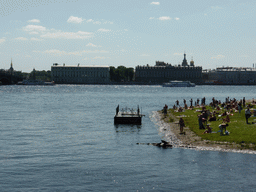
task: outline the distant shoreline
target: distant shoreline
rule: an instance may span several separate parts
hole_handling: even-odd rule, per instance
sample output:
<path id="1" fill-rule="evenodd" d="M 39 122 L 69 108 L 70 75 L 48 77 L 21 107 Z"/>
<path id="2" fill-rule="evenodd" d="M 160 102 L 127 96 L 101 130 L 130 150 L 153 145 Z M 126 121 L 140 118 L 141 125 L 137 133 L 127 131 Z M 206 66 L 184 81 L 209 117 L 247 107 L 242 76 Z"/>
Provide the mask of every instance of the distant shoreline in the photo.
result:
<path id="1" fill-rule="evenodd" d="M 164 84 L 160 83 L 150 83 L 134 82 L 113 82 L 109 83 L 80 83 L 82 84 L 74 83 L 54 83 L 60 85 L 64 84 L 63 85 L 69 84 L 76 85 L 74 84 L 79 85 L 144 85 L 151 86 L 149 85 L 156 86 L 161 86 Z M 204 83 L 196 84 L 195 82 L 196 86 L 210 85 L 213 86 L 255 86 L 256 84 L 256 83 L 254 84 L 216 84 Z"/>

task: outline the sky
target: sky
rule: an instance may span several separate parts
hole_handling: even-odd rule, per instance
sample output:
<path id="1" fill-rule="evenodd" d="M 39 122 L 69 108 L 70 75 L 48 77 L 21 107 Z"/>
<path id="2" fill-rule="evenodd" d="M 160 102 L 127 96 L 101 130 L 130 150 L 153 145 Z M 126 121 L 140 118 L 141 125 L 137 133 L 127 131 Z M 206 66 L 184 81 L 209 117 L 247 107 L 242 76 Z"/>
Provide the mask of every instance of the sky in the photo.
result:
<path id="1" fill-rule="evenodd" d="M 235 67 L 252 67 L 256 60 L 255 50 L 256 46 L 256 1 L 252 0 L 164 0 L 158 1 L 140 0 L 40 0 L 0 0 L 0 19 L 1 23 L 0 34 L 0 69 L 9 69 L 12 60 L 14 70 L 25 72 L 30 72 L 34 70 L 50 70 L 53 63 L 69 65 L 92 66 L 117 66 L 133 67 L 147 65 L 154 66 L 156 61 L 162 61 L 174 65 L 182 64 L 185 52 L 188 62 L 193 59 L 196 66 L 200 66 L 204 69 L 213 69 L 224 66 Z"/>

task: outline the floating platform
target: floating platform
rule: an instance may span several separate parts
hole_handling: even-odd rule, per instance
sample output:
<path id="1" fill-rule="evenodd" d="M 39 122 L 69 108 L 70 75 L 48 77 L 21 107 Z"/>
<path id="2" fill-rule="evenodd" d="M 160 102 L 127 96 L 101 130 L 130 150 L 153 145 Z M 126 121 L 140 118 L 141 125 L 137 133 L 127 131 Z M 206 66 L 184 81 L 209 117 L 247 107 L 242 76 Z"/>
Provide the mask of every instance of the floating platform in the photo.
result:
<path id="1" fill-rule="evenodd" d="M 116 109 L 116 115 L 114 117 L 114 124 L 130 124 L 141 125 L 142 119 L 142 117 L 145 115 L 140 114 L 140 110 L 138 105 L 138 109 L 136 110 L 128 108 L 122 109 L 119 112 L 119 104 Z"/>

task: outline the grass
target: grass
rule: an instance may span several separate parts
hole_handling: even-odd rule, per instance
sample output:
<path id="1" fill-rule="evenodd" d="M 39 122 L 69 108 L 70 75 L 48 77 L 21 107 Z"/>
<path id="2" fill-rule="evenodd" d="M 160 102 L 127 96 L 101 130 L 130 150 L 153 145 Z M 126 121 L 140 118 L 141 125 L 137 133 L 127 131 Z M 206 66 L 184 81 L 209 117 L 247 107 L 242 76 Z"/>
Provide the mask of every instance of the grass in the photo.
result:
<path id="1" fill-rule="evenodd" d="M 204 130 L 199 129 L 198 116 L 201 113 L 195 110 L 200 110 L 203 108 L 195 108 L 192 110 L 185 110 L 185 112 L 175 112 L 170 108 L 168 112 L 173 114 L 173 115 L 178 117 L 182 115 L 185 122 L 186 127 L 189 127 L 196 135 L 200 136 L 202 140 L 206 140 L 218 142 L 228 142 L 229 145 L 233 143 L 240 144 L 244 148 L 251 148 L 256 149 L 255 145 L 256 141 L 256 117 L 251 116 L 249 119 L 250 124 L 246 124 L 245 113 L 245 107 L 240 113 L 232 112 L 233 116 L 230 114 L 230 122 L 227 128 L 229 135 L 225 135 L 221 136 L 219 130 L 219 126 L 222 122 L 222 117 L 218 117 L 216 114 L 217 121 L 212 121 L 208 123 L 212 129 L 212 131 L 218 133 L 203 134 Z M 205 107 L 212 112 L 213 110 L 209 105 Z M 226 110 L 222 108 L 219 112 L 220 115 Z M 255 106 L 252 108 L 256 108 Z"/>

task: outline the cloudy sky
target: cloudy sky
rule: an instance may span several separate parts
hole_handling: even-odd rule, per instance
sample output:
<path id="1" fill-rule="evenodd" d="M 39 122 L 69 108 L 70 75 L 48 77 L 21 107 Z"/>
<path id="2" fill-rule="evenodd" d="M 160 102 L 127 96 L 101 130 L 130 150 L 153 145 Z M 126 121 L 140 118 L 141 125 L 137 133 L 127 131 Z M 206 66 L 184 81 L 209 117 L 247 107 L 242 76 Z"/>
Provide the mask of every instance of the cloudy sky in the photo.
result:
<path id="1" fill-rule="evenodd" d="M 220 66 L 251 67 L 256 61 L 255 51 L 256 47 L 256 0 L 165 0 L 160 1 L 136 0 L 56 0 L 52 1 L 46 0 L 5 0 L 0 2 L 0 17 L 1 21 L 0 36 L 0 69 L 9 69 L 11 60 L 15 70 L 20 70 L 24 72 L 29 72 L 33 70 L 50 70 L 53 63 L 72 65 L 99 65 L 135 67 L 139 65 L 155 65 L 155 61 L 162 61 L 176 65 L 182 63 L 184 51 L 189 62 L 192 56 L 196 66 L 201 66 L 205 69 L 213 69 Z"/>

